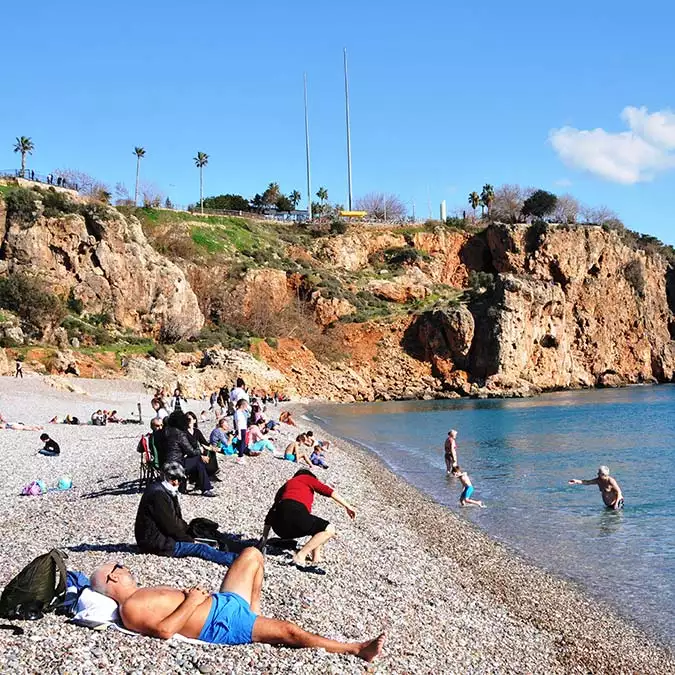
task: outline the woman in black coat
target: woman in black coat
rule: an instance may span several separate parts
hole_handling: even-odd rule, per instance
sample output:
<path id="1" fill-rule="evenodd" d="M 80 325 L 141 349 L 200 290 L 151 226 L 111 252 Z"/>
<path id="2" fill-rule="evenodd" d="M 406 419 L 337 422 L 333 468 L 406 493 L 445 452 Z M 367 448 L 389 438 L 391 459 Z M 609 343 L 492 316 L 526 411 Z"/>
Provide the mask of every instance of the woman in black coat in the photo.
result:
<path id="1" fill-rule="evenodd" d="M 187 431 L 188 423 L 187 416 L 181 411 L 174 411 L 166 420 L 164 428 L 164 462 L 178 462 L 183 465 L 188 478 L 194 480 L 197 488 L 205 496 L 210 497 L 215 496 L 212 490 L 212 485 L 206 467 L 209 458 L 202 456 L 200 449 L 194 449 L 190 436 Z"/>
<path id="2" fill-rule="evenodd" d="M 203 456 L 208 457 L 208 462 L 206 465 L 207 472 L 213 480 L 218 481 L 217 475 L 219 468 L 216 456 L 198 426 L 198 421 L 196 415 L 191 412 L 185 413 L 187 420 L 187 433 L 193 448 L 199 451 Z"/>

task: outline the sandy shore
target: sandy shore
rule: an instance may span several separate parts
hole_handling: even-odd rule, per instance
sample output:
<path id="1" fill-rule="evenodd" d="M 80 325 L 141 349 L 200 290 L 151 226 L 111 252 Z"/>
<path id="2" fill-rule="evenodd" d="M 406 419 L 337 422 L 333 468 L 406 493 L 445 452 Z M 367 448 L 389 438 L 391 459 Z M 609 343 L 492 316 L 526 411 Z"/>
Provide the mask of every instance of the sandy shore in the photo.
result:
<path id="1" fill-rule="evenodd" d="M 296 621 L 305 628 L 342 640 L 364 639 L 388 631 L 384 654 L 370 671 L 380 673 L 466 673 L 675 672 L 673 655 L 570 584 L 523 562 L 472 526 L 424 496 L 384 468 L 374 456 L 338 440 L 329 454 L 330 470 L 316 470 L 358 508 L 355 523 L 331 501 L 318 497 L 314 512 L 336 523 L 340 536 L 326 547 L 325 578 L 304 574 L 289 566 L 284 556 L 268 556 L 262 602 L 263 614 Z M 98 563 L 120 560 L 130 567 L 142 584 L 201 585 L 215 591 L 225 571 L 216 565 L 192 559 L 179 560 L 140 555 L 134 551 L 133 521 L 140 496 L 136 489 L 138 456 L 134 449 L 142 428 L 128 424 L 104 427 L 45 425 L 63 449 L 59 458 L 37 456 L 39 432 L 0 431 L 0 448 L 7 471 L 0 490 L 3 524 L 0 534 L 0 586 L 31 559 L 54 545 L 67 551 L 71 568 L 90 572 Z M 40 621 L 22 624 L 27 633 L 19 638 L 0 630 L 0 672 L 25 673 L 163 673 L 172 672 L 235 673 L 363 673 L 363 664 L 355 659 L 306 650 L 296 651 L 259 645 L 242 647 L 197 646 L 77 628 L 52 615 Z M 276 490 L 298 467 L 267 455 L 239 465 L 223 457 L 217 499 L 188 495 L 181 499 L 185 517 L 206 516 L 219 522 L 224 530 L 256 538 Z M 44 423 L 54 415 L 69 412 L 87 420 L 96 407 L 116 407 L 123 416 L 131 413 L 140 399 L 147 411 L 149 398 L 133 383 L 110 381 L 76 381 L 89 395 L 63 393 L 47 387 L 38 376 L 19 381 L 0 377 L 0 410 L 8 420 Z M 65 473 L 73 478 L 74 489 L 33 498 L 17 497 L 23 484 L 38 478 L 53 486 Z M 278 436 L 280 446 L 298 431 L 286 426 Z M 190 407 L 197 412 L 207 406 L 195 401 Z"/>

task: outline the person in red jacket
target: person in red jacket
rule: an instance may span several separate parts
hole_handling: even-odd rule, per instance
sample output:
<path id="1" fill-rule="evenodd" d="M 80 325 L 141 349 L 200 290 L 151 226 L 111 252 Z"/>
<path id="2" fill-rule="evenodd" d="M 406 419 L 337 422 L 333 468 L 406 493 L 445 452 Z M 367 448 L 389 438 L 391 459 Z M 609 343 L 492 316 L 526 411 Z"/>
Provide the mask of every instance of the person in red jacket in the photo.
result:
<path id="1" fill-rule="evenodd" d="M 306 469 L 301 469 L 277 492 L 273 505 L 266 517 L 261 544 L 266 542 L 271 528 L 282 539 L 295 539 L 307 536 L 311 537 L 307 543 L 293 555 L 293 562 L 300 569 L 321 574 L 326 572 L 315 567 L 316 564 L 322 562 L 324 544 L 336 534 L 335 526 L 323 519 L 311 514 L 315 493 L 332 498 L 335 502 L 344 507 L 352 520 L 356 517 L 356 510 L 331 488 L 317 479 L 312 472 Z M 311 558 L 312 566 L 307 566 L 307 557 Z"/>

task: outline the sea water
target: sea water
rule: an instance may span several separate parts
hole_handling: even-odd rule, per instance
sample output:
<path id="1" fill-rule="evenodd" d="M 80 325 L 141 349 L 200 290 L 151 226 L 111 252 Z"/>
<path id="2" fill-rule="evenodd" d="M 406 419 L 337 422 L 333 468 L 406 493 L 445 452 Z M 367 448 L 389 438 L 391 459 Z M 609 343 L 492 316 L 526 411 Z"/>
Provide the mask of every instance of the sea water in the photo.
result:
<path id="1" fill-rule="evenodd" d="M 592 596 L 599 597 L 670 645 L 675 647 L 675 385 L 547 394 L 533 399 L 428 401 L 313 406 L 308 414 L 333 434 L 359 443 L 373 451 L 397 474 L 538 565 L 582 584 Z M 469 473 L 475 489 L 473 498 L 483 500 L 488 508 L 458 507 L 461 488 L 458 479 L 446 476 L 443 447 L 449 429 L 457 429 L 458 462 Z M 621 512 L 605 509 L 597 486 L 568 486 L 569 478 L 593 479 L 602 464 L 607 465 L 624 493 L 625 507 Z"/>

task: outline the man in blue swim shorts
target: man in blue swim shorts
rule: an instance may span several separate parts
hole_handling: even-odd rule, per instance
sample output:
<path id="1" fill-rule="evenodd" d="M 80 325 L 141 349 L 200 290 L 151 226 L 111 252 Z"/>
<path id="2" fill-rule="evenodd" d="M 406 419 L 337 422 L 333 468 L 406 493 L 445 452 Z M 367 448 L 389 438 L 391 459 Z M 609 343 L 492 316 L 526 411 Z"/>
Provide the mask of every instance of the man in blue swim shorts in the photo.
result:
<path id="1" fill-rule="evenodd" d="M 380 654 L 384 640 L 384 634 L 365 642 L 347 643 L 328 639 L 305 631 L 293 623 L 260 616 L 260 598 L 264 574 L 264 558 L 258 549 L 251 547 L 244 550 L 229 568 L 218 593 L 211 594 L 197 587 L 184 590 L 168 587 L 139 588 L 127 566 L 119 563 L 110 563 L 96 569 L 91 578 L 92 589 L 111 598 L 118 602 L 120 618 L 126 629 L 167 640 L 176 634 L 216 644 L 235 645 L 259 642 L 294 647 L 320 648 L 332 653 L 350 654 L 370 662 Z"/>

